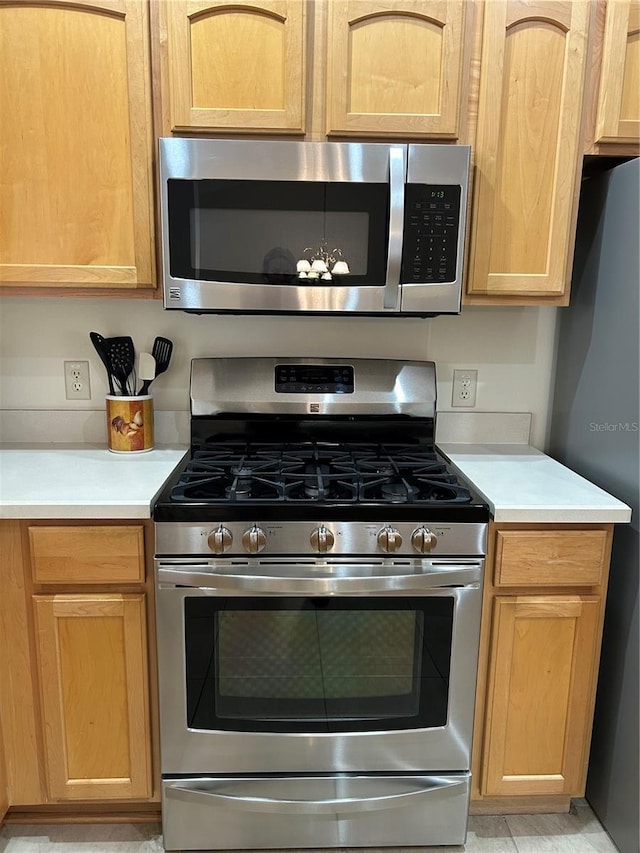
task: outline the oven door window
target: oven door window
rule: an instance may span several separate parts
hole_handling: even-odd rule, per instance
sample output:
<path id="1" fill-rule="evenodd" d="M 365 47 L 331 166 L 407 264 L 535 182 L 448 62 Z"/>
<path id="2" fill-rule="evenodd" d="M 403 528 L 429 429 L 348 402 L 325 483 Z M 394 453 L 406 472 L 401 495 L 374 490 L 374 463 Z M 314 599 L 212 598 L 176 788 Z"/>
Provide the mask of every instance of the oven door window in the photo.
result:
<path id="1" fill-rule="evenodd" d="M 194 597 L 185 599 L 185 635 L 187 714 L 188 726 L 195 729 L 266 732 L 345 732 L 437 727 L 446 725 L 454 611 L 453 597 L 417 598 L 321 598 L 217 599 Z"/>
<path id="2" fill-rule="evenodd" d="M 389 237 L 388 228 L 389 188 L 387 184 L 218 180 L 174 180 L 168 180 L 170 271 L 174 278 L 238 283 L 306 286 L 385 285 Z M 326 269 L 311 269 L 313 259 L 325 261 Z M 297 269 L 300 261 L 308 261 L 304 269 Z"/>

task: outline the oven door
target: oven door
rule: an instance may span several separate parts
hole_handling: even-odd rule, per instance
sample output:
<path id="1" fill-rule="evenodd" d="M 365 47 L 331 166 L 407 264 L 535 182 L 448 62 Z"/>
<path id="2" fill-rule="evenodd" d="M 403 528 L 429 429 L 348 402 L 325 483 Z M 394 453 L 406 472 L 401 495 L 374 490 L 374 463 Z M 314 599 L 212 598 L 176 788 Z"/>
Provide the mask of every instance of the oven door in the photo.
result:
<path id="1" fill-rule="evenodd" d="M 400 310 L 400 281 L 407 149 L 405 145 L 170 139 L 160 139 L 161 203 L 165 307 L 201 311 L 268 312 L 392 312 Z"/>
<path id="2" fill-rule="evenodd" d="M 162 763 L 163 774 L 249 772 L 464 771 L 469 769 L 481 601 L 482 560 L 279 561 L 249 560 L 240 565 L 223 560 L 160 559 L 156 562 Z"/>

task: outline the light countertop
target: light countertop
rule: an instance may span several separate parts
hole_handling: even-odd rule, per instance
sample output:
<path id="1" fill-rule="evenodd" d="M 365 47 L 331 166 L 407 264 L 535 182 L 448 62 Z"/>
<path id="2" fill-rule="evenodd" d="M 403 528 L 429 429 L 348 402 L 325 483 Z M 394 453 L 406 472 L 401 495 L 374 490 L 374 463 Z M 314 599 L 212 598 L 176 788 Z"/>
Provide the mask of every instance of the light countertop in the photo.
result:
<path id="1" fill-rule="evenodd" d="M 524 445 L 454 444 L 443 443 L 438 447 L 464 478 L 471 482 L 488 503 L 496 522 L 582 523 L 629 522 L 631 517 L 631 509 L 625 504 L 535 448 Z"/>
<path id="2" fill-rule="evenodd" d="M 149 518 L 153 501 L 167 479 L 187 451 L 186 447 L 162 447 L 141 454 L 114 454 L 99 445 L 33 444 L 29 445 L 6 445 L 0 451 L 0 518 Z M 632 512 L 626 505 L 536 449 L 526 445 L 444 444 L 438 447 L 488 503 L 497 522 L 581 523 L 628 522 Z"/>
<path id="3" fill-rule="evenodd" d="M 149 518 L 152 501 L 187 450 L 183 447 L 161 448 L 142 453 L 128 454 L 115 454 L 98 445 L 10 445 L 0 449 L 0 518 Z"/>

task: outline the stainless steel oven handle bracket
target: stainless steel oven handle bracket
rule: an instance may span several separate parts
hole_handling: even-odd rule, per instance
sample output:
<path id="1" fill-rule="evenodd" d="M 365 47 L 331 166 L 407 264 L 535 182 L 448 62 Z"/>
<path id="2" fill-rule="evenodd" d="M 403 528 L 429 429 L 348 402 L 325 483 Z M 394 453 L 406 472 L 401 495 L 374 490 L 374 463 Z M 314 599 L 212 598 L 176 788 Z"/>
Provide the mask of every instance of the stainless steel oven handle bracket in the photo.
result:
<path id="1" fill-rule="evenodd" d="M 389 174 L 390 194 L 389 217 L 389 237 L 386 279 L 384 293 L 384 309 L 398 309 L 403 240 L 405 183 L 405 156 L 406 146 L 391 146 L 389 153 Z"/>
<path id="2" fill-rule="evenodd" d="M 440 791 L 445 788 L 453 788 L 467 785 L 466 777 L 457 780 L 445 777 L 430 776 L 417 778 L 423 783 L 417 788 L 399 793 L 383 794 L 379 796 L 333 798 L 313 800 L 263 797 L 224 793 L 216 790 L 216 781 L 203 779 L 196 783 L 165 782 L 165 796 L 190 802 L 202 801 L 212 804 L 215 799 L 221 806 L 242 811 L 276 813 L 334 814 L 383 810 L 406 805 L 408 800 L 418 797 L 424 797 Z M 241 780 L 237 783 L 241 789 Z"/>

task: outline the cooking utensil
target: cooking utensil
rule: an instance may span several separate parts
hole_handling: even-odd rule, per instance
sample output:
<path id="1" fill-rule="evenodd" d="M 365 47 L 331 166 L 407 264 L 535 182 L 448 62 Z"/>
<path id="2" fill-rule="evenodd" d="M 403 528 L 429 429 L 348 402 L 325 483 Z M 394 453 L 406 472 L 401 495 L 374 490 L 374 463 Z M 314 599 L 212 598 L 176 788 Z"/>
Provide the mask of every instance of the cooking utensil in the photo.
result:
<path id="1" fill-rule="evenodd" d="M 111 365 L 111 371 L 122 396 L 135 396 L 135 348 L 132 339 L 129 335 L 105 339 L 105 344 L 107 356 Z"/>
<path id="2" fill-rule="evenodd" d="M 156 363 L 155 359 L 151 353 L 141 352 L 138 358 L 138 378 L 144 381 L 138 393 L 141 396 L 148 394 L 149 387 L 156 374 Z"/>
<path id="3" fill-rule="evenodd" d="M 155 338 L 152 349 L 152 354 L 155 360 L 156 369 L 154 379 L 162 373 L 166 371 L 169 365 L 172 353 L 173 347 L 172 341 L 166 338 L 159 336 Z"/>
<path id="4" fill-rule="evenodd" d="M 94 347 L 106 369 L 109 387 L 109 391 L 111 395 L 115 394 L 112 370 L 110 361 L 107 354 L 105 338 L 100 334 L 96 332 L 90 332 L 89 335 Z"/>

